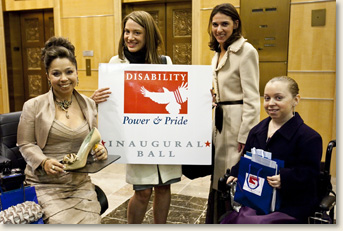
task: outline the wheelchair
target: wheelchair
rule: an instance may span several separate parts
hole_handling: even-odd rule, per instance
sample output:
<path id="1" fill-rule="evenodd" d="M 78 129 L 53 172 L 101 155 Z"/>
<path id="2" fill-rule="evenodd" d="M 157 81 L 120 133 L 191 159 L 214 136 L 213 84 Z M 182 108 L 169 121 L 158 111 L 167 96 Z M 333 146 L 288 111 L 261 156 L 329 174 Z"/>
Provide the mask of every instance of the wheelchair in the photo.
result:
<path id="1" fill-rule="evenodd" d="M 320 202 L 315 211 L 312 215 L 308 217 L 308 224 L 331 224 L 336 223 L 334 218 L 336 201 L 336 194 L 333 190 L 330 171 L 332 151 L 336 146 L 336 140 L 331 140 L 328 144 L 325 155 L 325 162 L 321 162 L 321 166 L 320 173 L 318 180 L 318 197 Z M 218 214 L 224 216 L 229 211 L 241 205 L 233 201 L 234 191 L 231 184 L 225 184 L 230 174 L 230 169 L 227 169 L 225 175 L 218 180 L 218 190 L 220 194 L 219 198 L 218 209 Z"/>
<path id="2" fill-rule="evenodd" d="M 336 202 L 336 194 L 333 190 L 331 180 L 331 176 L 330 171 L 332 151 L 336 146 L 336 139 L 329 142 L 326 150 L 325 161 L 321 163 L 321 170 L 318 182 L 318 192 L 320 200 L 321 201 L 316 210 L 314 214 L 308 218 L 309 224 L 327 224 L 336 223 L 334 217 L 335 208 Z"/>
<path id="3" fill-rule="evenodd" d="M 3 167 L 5 168 L 14 170 L 23 174 L 26 166 L 26 163 L 17 146 L 16 147 L 17 139 L 17 129 L 20 118 L 21 112 L 15 112 L 3 114 L 0 114 L 0 155 L 2 159 L 6 166 L 0 166 L 1 173 Z M 95 185 L 95 190 L 97 194 L 97 198 L 100 204 L 101 208 L 100 215 L 104 213 L 108 208 L 108 201 L 106 195 L 99 186 Z"/>

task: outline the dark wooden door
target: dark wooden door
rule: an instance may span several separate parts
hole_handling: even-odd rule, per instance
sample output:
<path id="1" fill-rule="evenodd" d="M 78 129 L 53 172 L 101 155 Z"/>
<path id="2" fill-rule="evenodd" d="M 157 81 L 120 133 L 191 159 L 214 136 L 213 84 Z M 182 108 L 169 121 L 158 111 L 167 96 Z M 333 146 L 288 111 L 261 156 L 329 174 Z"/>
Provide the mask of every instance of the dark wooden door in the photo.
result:
<path id="1" fill-rule="evenodd" d="M 137 4 L 127 7 L 125 11 L 123 11 L 124 13 L 123 17 L 125 17 L 125 15 L 133 11 L 145 11 L 149 13 L 154 19 L 154 20 L 158 26 L 162 35 L 164 42 L 166 41 L 166 25 L 165 4 L 163 3 L 156 3 L 154 4 Z"/>
<path id="2" fill-rule="evenodd" d="M 25 100 L 32 98 L 47 92 L 49 88 L 48 87 L 46 75 L 44 65 L 41 59 L 41 49 L 44 47 L 45 41 L 49 39 L 54 34 L 53 15 L 51 11 L 42 11 L 40 12 L 29 12 L 20 14 L 21 30 L 22 51 L 23 65 L 23 71 L 25 95 Z"/>
<path id="3" fill-rule="evenodd" d="M 133 11 L 140 10 L 146 11 L 152 15 L 159 28 L 164 40 L 164 44 L 165 54 L 171 57 L 173 64 L 191 64 L 191 38 L 192 18 L 191 1 L 180 1 L 176 2 L 157 3 L 145 4 L 146 3 L 124 4 L 123 7 L 123 17 L 127 14 Z"/>
<path id="4" fill-rule="evenodd" d="M 191 2 L 176 2 L 174 3 L 168 3 L 166 9 L 167 22 L 166 41 L 167 54 L 172 58 L 174 64 L 180 64 L 191 65 L 191 59 L 192 49 L 191 45 L 192 23 L 192 13 Z"/>

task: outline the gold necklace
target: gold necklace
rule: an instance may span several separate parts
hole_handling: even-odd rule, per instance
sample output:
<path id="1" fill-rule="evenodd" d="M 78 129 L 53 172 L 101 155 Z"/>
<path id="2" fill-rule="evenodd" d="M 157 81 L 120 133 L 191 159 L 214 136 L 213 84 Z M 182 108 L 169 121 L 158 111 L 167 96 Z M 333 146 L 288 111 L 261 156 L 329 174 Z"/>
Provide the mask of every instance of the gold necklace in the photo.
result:
<path id="1" fill-rule="evenodd" d="M 68 109 L 72 103 L 72 97 L 70 101 L 66 100 L 60 101 L 58 101 L 55 99 L 56 104 L 64 111 L 66 112 L 66 118 L 69 119 Z"/>

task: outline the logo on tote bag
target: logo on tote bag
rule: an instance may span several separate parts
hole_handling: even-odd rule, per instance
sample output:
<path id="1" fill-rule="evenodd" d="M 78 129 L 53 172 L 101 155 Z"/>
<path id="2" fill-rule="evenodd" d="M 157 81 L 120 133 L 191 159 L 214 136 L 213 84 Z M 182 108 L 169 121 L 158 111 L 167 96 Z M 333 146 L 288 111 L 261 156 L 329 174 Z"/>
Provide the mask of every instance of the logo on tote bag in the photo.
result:
<path id="1" fill-rule="evenodd" d="M 170 114 L 187 114 L 188 110 L 188 72 L 175 72 L 133 71 L 124 71 L 124 113 L 141 113 Z"/>
<path id="2" fill-rule="evenodd" d="M 246 175 L 243 187 L 244 190 L 250 192 L 259 196 L 261 196 L 264 183 L 265 179 L 263 177 L 259 177 L 248 173 L 246 173 Z"/>

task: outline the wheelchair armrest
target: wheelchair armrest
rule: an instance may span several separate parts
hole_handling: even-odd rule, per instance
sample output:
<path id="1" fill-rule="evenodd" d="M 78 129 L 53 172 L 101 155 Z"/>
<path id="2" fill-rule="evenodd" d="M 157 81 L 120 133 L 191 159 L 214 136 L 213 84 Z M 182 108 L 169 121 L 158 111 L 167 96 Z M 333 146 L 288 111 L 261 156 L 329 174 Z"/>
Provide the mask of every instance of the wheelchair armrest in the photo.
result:
<path id="1" fill-rule="evenodd" d="M 97 198 L 100 204 L 101 208 L 101 210 L 100 215 L 104 213 L 108 208 L 108 201 L 106 195 L 100 187 L 96 185 L 93 186 L 95 186 L 95 190 L 97 194 Z"/>
<path id="2" fill-rule="evenodd" d="M 333 208 L 336 203 L 336 197 L 332 195 L 327 195 L 329 196 L 325 196 L 320 203 L 319 207 L 323 210 L 325 211 L 329 211 Z"/>

